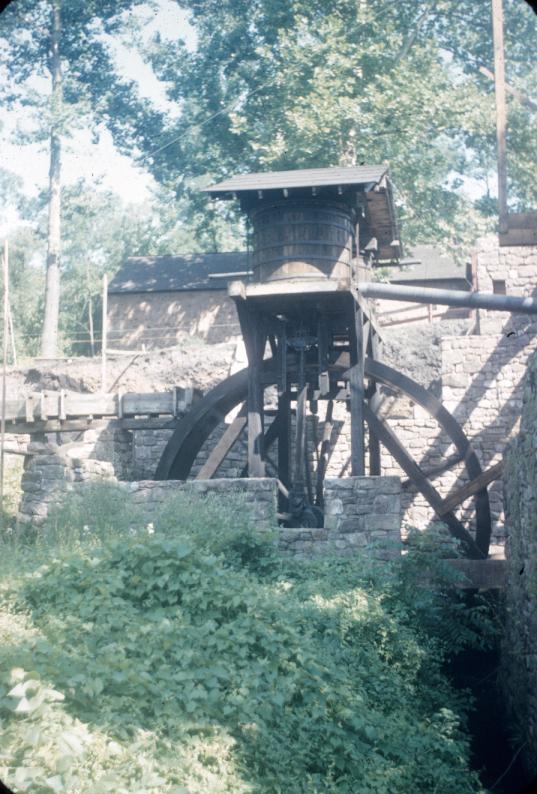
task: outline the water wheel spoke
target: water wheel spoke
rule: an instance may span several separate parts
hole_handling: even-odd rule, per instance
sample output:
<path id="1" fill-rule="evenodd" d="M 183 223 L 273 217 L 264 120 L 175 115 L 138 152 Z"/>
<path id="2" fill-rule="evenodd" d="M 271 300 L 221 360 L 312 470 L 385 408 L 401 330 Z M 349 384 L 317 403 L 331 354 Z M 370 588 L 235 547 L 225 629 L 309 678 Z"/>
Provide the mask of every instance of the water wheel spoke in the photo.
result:
<path id="1" fill-rule="evenodd" d="M 482 558 L 483 555 L 470 534 L 452 512 L 446 512 L 441 516 L 443 502 L 442 498 L 416 462 L 411 457 L 388 424 L 372 412 L 367 404 L 364 408 L 365 418 L 370 428 L 377 436 L 409 478 L 412 479 L 420 493 L 424 496 L 435 512 L 447 525 L 452 535 L 463 543 L 470 556 L 477 559 Z"/>

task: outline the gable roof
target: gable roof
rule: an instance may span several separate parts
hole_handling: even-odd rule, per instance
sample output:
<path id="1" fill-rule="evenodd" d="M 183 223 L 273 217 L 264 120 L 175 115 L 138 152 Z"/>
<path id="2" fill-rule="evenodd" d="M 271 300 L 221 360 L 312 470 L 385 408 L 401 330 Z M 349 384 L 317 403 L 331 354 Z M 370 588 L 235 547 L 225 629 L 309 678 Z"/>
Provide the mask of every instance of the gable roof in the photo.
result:
<path id="1" fill-rule="evenodd" d="M 214 196 L 236 192 L 292 188 L 315 187 L 336 187 L 340 185 L 357 185 L 378 184 L 389 169 L 386 165 L 363 165 L 365 166 L 299 169 L 295 170 L 239 174 L 203 190 Z"/>
<path id="2" fill-rule="evenodd" d="M 417 281 L 429 281 L 454 279 L 467 280 L 466 267 L 462 264 L 458 264 L 449 254 L 445 254 L 441 249 L 432 244 L 422 244 L 413 246 L 409 254 L 410 261 L 419 260 L 421 263 L 405 266 L 390 268 L 390 282 L 403 283 Z"/>
<path id="3" fill-rule="evenodd" d="M 168 292 L 192 290 L 225 289 L 232 273 L 243 273 L 248 270 L 248 256 L 246 252 L 187 254 L 159 256 L 129 257 L 114 277 L 109 286 L 108 293 Z M 220 274 L 220 278 L 209 278 L 211 274 Z"/>

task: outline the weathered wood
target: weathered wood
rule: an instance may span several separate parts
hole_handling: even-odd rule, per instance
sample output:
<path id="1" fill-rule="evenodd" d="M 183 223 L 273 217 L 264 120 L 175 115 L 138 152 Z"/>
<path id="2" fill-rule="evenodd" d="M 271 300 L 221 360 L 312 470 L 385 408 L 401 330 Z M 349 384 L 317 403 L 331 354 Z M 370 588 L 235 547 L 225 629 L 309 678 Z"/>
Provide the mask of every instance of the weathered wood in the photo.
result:
<path id="1" fill-rule="evenodd" d="M 381 344 L 385 341 L 383 334 L 382 336 L 381 328 L 376 318 L 373 313 L 371 305 L 360 293 L 360 292 L 354 284 L 351 284 L 351 293 L 355 301 L 361 309 L 363 314 L 368 320 L 371 326 L 371 331 L 377 335 L 378 339 Z"/>
<path id="2" fill-rule="evenodd" d="M 475 559 L 480 559 L 485 556 L 471 536 L 452 512 L 445 513 L 440 516 L 440 512 L 443 502 L 442 498 L 417 464 L 406 451 L 387 423 L 373 413 L 369 407 L 364 405 L 364 414 L 370 428 L 372 428 L 381 441 L 399 465 L 414 482 L 419 491 L 423 494 L 435 512 L 447 525 L 452 535 L 462 542 L 470 556 Z"/>
<path id="3" fill-rule="evenodd" d="M 247 408 L 246 403 L 243 403 L 238 414 L 228 427 L 216 445 L 211 452 L 207 460 L 198 473 L 195 479 L 211 479 L 214 475 L 226 456 L 235 444 L 247 423 Z"/>
<path id="4" fill-rule="evenodd" d="M 512 213 L 511 211 L 508 216 L 508 224 L 510 229 L 537 229 L 537 210 L 532 210 L 532 211 Z"/>
<path id="5" fill-rule="evenodd" d="M 442 463 L 427 469 L 422 469 L 426 477 L 430 479 L 444 473 L 463 461 L 464 457 L 459 454 L 455 454 L 445 459 Z M 408 479 L 402 482 L 401 485 L 404 490 L 413 485 L 412 480 Z"/>
<path id="6" fill-rule="evenodd" d="M 307 386 L 304 386 L 299 393 L 296 405 L 296 420 L 295 443 L 294 455 L 293 478 L 293 485 L 297 488 L 303 487 L 305 480 L 305 467 L 304 463 L 305 447 L 306 421 Z"/>
<path id="7" fill-rule="evenodd" d="M 101 389 L 103 393 L 107 393 L 107 352 L 108 330 L 108 277 L 106 273 L 103 275 L 102 300 L 102 313 L 101 358 Z"/>
<path id="8" fill-rule="evenodd" d="M 499 219 L 500 233 L 507 233 L 508 223 L 506 151 L 506 138 L 507 116 L 505 94 L 505 75 L 503 29 L 503 15 L 502 0 L 492 0 L 493 43 L 494 47 L 494 70 L 496 110 L 497 155 L 498 165 L 498 185 Z"/>
<path id="9" fill-rule="evenodd" d="M 153 417 L 146 417 L 122 419 L 116 418 L 94 418 L 89 416 L 81 419 L 68 419 L 64 421 L 53 419 L 44 421 L 38 420 L 30 423 L 18 422 L 7 426 L 6 431 L 12 435 L 36 435 L 59 432 L 65 433 L 76 432 L 82 432 L 89 429 L 97 429 L 106 427 L 110 429 L 137 430 L 173 430 L 178 426 L 179 418 Z"/>
<path id="10" fill-rule="evenodd" d="M 291 480 L 290 475 L 290 450 L 291 428 L 290 399 L 289 391 L 285 391 L 278 395 L 278 416 L 279 420 L 278 427 L 278 468 L 279 478 L 286 488 L 289 488 Z"/>
<path id="11" fill-rule="evenodd" d="M 533 245 L 537 245 L 537 228 L 508 228 L 506 232 L 499 235 L 499 243 L 501 247 L 510 246 Z"/>
<path id="12" fill-rule="evenodd" d="M 329 340 L 328 325 L 327 318 L 321 314 L 318 323 L 317 335 L 318 337 L 318 371 L 319 369 L 318 381 L 319 391 L 321 396 L 325 396 L 330 390 L 330 382 L 328 368 Z"/>
<path id="13" fill-rule="evenodd" d="M 353 322 L 350 329 L 351 348 L 350 355 L 351 366 L 349 370 L 350 402 L 351 430 L 351 476 L 361 476 L 365 475 L 364 454 L 364 432 L 363 415 L 364 393 L 364 361 L 363 338 L 363 314 L 361 308 L 353 302 Z"/>
<path id="14" fill-rule="evenodd" d="M 369 431 L 369 470 L 370 476 L 381 476 L 381 451 L 380 442 L 374 430 L 370 426 Z M 374 329 L 372 329 L 370 340 L 371 359 L 375 360 L 379 360 L 381 353 L 381 343 Z M 374 380 L 372 394 L 369 400 L 370 407 L 375 410 L 373 406 L 380 403 L 380 393 Z"/>
<path id="15" fill-rule="evenodd" d="M 255 280 L 259 282 L 286 281 L 293 278 L 346 278 L 350 276 L 350 266 L 352 258 L 352 234 L 351 209 L 345 204 L 337 205 L 316 200 L 301 199 L 297 201 L 271 202 L 264 206 L 260 204 L 250 215 L 252 230 L 252 266 Z"/>
<path id="16" fill-rule="evenodd" d="M 339 280 L 313 279 L 303 280 L 286 280 L 282 282 L 254 283 L 248 284 L 238 281 L 231 282 L 228 288 L 228 294 L 233 298 L 259 298 L 295 295 L 304 295 L 320 293 L 331 293 L 349 291 L 350 279 Z"/>
<path id="17" fill-rule="evenodd" d="M 264 434 L 263 421 L 264 395 L 263 387 L 261 383 L 261 375 L 266 337 L 266 331 L 262 317 L 255 313 L 244 303 L 240 302 L 236 305 L 249 364 L 247 373 L 248 385 L 248 396 L 247 400 L 248 412 L 248 477 L 265 477 L 265 467 L 263 457 L 263 438 Z"/>
<path id="18" fill-rule="evenodd" d="M 125 417 L 141 415 L 175 415 L 181 410 L 186 411 L 190 406 L 193 396 L 193 390 L 177 388 L 169 392 L 157 393 L 126 393 L 121 395 L 109 394 L 83 394 L 61 390 L 57 392 L 48 390 L 38 393 L 34 393 L 21 400 L 7 400 L 5 404 L 6 420 L 11 423 L 30 425 L 34 423 L 57 419 L 73 419 L 87 417 Z M 10 426 L 10 432 L 22 432 L 19 430 L 13 430 Z"/>
<path id="19" fill-rule="evenodd" d="M 521 104 L 525 105 L 530 109 L 537 112 L 537 103 L 526 94 L 523 92 L 513 87 L 507 83 L 504 83 L 505 91 L 516 98 Z M 494 82 L 495 77 L 494 73 L 485 67 L 480 65 L 479 72 Z"/>
<path id="20" fill-rule="evenodd" d="M 445 499 L 440 506 L 438 514 L 441 516 L 453 510 L 469 498 L 486 487 L 492 482 L 500 478 L 503 472 L 503 461 L 500 461 L 460 488 Z"/>
<path id="21" fill-rule="evenodd" d="M 319 454 L 319 459 L 317 471 L 316 488 L 316 504 L 322 508 L 324 499 L 324 481 L 329 459 L 330 445 L 333 427 L 333 410 L 334 402 L 330 400 L 327 406 L 323 431 Z"/>

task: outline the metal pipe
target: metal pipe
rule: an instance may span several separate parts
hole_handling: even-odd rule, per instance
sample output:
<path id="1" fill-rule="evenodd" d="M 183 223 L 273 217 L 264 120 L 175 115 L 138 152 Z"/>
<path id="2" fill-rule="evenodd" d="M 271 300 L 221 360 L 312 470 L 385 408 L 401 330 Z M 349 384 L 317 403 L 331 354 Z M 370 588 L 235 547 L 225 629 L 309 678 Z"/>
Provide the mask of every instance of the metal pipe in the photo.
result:
<path id="1" fill-rule="evenodd" d="M 404 286 L 381 283 L 366 282 L 358 284 L 358 290 L 364 297 L 429 304 L 435 304 L 527 314 L 537 314 L 537 299 L 530 297 L 523 297 L 456 290 Z"/>

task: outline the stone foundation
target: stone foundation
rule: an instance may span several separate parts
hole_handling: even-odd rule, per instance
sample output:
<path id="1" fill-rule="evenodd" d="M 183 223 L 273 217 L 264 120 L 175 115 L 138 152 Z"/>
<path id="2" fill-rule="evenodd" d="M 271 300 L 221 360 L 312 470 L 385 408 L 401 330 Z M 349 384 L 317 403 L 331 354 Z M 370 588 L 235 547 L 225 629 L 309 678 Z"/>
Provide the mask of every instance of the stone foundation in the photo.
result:
<path id="1" fill-rule="evenodd" d="M 537 772 L 537 356 L 533 356 L 524 388 L 524 403 L 519 434 L 506 455 L 505 484 L 506 521 L 508 533 L 507 558 L 505 633 L 502 657 L 502 682 L 511 717 L 516 725 L 518 734 L 526 740 L 523 753 L 528 771 L 534 776 Z"/>
<path id="2" fill-rule="evenodd" d="M 219 494 L 231 498 L 237 498 L 241 509 L 246 509 L 259 528 L 271 529 L 277 526 L 277 481 L 269 478 L 230 479 L 175 481 L 144 481 L 120 484 L 130 495 L 134 504 L 140 505 L 149 514 L 169 498 L 179 493 L 202 498 L 208 495 Z"/>
<path id="3" fill-rule="evenodd" d="M 375 555 L 385 559 L 398 556 L 401 550 L 400 543 L 401 483 L 398 477 L 374 477 L 367 476 L 325 480 L 325 525 L 323 529 L 291 528 L 282 529 L 280 533 L 280 547 L 284 550 L 302 556 L 311 556 L 326 553 L 348 555 L 367 546 L 375 549 Z"/>
<path id="4" fill-rule="evenodd" d="M 28 445 L 28 451 L 31 456 L 22 477 L 22 498 L 19 510 L 18 521 L 24 524 L 40 525 L 46 520 L 50 507 L 60 502 L 68 492 L 73 490 L 77 483 L 92 481 L 116 481 L 113 465 L 109 462 L 78 457 L 79 448 L 75 446 L 66 449 L 51 443 L 33 442 Z"/>

